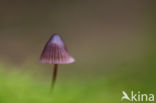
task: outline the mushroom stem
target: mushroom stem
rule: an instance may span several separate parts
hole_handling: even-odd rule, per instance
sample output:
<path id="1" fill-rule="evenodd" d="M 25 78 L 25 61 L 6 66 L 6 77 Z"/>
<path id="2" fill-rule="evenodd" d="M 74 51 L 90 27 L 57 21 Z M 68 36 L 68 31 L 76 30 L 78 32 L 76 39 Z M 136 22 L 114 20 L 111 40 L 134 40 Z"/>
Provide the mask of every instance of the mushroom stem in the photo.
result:
<path id="1" fill-rule="evenodd" d="M 51 87 L 53 88 L 55 83 L 57 74 L 58 68 L 58 64 L 54 64 L 53 72 L 52 81 Z"/>

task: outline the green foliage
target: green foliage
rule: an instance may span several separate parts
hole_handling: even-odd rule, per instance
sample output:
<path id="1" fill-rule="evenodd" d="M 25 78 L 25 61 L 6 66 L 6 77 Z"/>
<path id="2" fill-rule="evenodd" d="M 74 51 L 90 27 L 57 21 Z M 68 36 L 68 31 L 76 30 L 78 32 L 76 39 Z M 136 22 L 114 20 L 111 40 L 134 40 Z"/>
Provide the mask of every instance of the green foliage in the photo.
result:
<path id="1" fill-rule="evenodd" d="M 79 80 L 69 82 L 63 82 L 61 81 L 56 83 L 55 88 L 51 91 L 49 82 L 44 82 L 37 80 L 34 79 L 33 76 L 28 73 L 16 72 L 11 72 L 1 71 L 5 69 L 5 66 L 1 66 L 0 79 L 0 103 L 96 103 L 94 102 L 102 103 L 109 100 L 109 96 L 113 96 L 115 94 L 107 91 L 109 90 L 108 85 L 105 80 L 94 81 L 82 82 Z"/>
<path id="2" fill-rule="evenodd" d="M 19 73 L 20 68 L 13 69 L 13 67 L 9 67 L 5 65 L 0 65 L 0 103 L 119 103 L 121 102 L 122 92 L 123 90 L 129 93 L 130 93 L 131 90 L 138 91 L 142 91 L 145 93 L 151 93 L 151 92 L 155 94 L 156 92 L 154 79 L 155 77 L 154 72 L 155 74 L 155 58 L 154 60 L 147 62 L 147 67 L 143 68 L 144 71 L 140 71 L 140 70 L 139 66 L 137 69 L 137 67 L 132 70 L 131 71 L 131 67 L 130 67 L 124 71 L 123 71 L 122 67 L 118 67 L 108 76 L 98 77 L 98 76 L 93 79 L 94 80 L 89 80 L 80 77 L 79 79 L 72 78 L 71 80 L 59 80 L 59 77 L 58 79 L 55 86 L 53 90 L 51 92 L 50 81 L 50 80 L 49 76 L 44 80 L 39 78 L 35 79 L 33 75 L 33 71 L 29 72 L 24 71 L 23 73 L 22 69 Z M 126 99 L 123 103 L 129 103 Z M 42 72 L 38 70 L 37 72 Z M 41 77 L 44 75 L 40 75 Z M 48 77 L 49 79 L 47 80 L 46 80 Z"/>

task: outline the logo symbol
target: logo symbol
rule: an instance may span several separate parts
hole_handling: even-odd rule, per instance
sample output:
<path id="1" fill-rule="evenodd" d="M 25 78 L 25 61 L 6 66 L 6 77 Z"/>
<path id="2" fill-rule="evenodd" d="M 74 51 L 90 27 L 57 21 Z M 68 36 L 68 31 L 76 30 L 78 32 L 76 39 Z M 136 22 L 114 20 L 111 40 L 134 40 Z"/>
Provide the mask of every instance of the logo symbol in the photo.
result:
<path id="1" fill-rule="evenodd" d="M 129 97 L 128 94 L 124 91 L 122 91 L 123 97 L 122 95 L 121 101 L 126 100 L 134 102 L 135 102 L 139 101 L 137 102 L 144 101 L 148 101 L 146 102 L 150 101 L 150 102 L 154 101 L 154 94 L 145 94 L 144 92 L 144 94 L 139 91 L 136 93 L 133 92 L 135 91 L 131 91 L 131 95 Z"/>
<path id="2" fill-rule="evenodd" d="M 120 99 L 122 100 L 126 99 L 130 101 L 131 101 L 126 92 L 124 91 L 122 91 L 123 95 L 124 96 Z"/>

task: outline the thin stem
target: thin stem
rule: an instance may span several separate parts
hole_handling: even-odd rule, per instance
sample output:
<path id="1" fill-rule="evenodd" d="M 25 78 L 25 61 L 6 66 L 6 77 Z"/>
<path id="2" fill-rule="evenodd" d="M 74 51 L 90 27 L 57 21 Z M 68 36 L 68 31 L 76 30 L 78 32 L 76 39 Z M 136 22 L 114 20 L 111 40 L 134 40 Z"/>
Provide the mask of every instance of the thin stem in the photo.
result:
<path id="1" fill-rule="evenodd" d="M 53 89 L 55 84 L 57 73 L 58 69 L 58 65 L 56 64 L 54 64 L 53 73 L 52 77 L 52 81 L 51 88 Z"/>

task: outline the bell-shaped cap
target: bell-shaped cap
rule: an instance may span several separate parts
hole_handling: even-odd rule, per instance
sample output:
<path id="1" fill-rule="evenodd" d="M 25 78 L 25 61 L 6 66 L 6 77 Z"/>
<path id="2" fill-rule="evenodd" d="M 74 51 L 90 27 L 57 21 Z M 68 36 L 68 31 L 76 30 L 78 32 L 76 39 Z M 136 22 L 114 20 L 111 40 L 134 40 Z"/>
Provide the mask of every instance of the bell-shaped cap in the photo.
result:
<path id="1" fill-rule="evenodd" d="M 67 50 L 65 45 L 62 39 L 59 34 L 53 34 L 51 38 L 49 40 L 45 46 L 40 58 L 40 63 L 43 64 L 67 64 L 71 63 L 75 61 L 73 57 L 71 56 L 70 55 Z"/>

